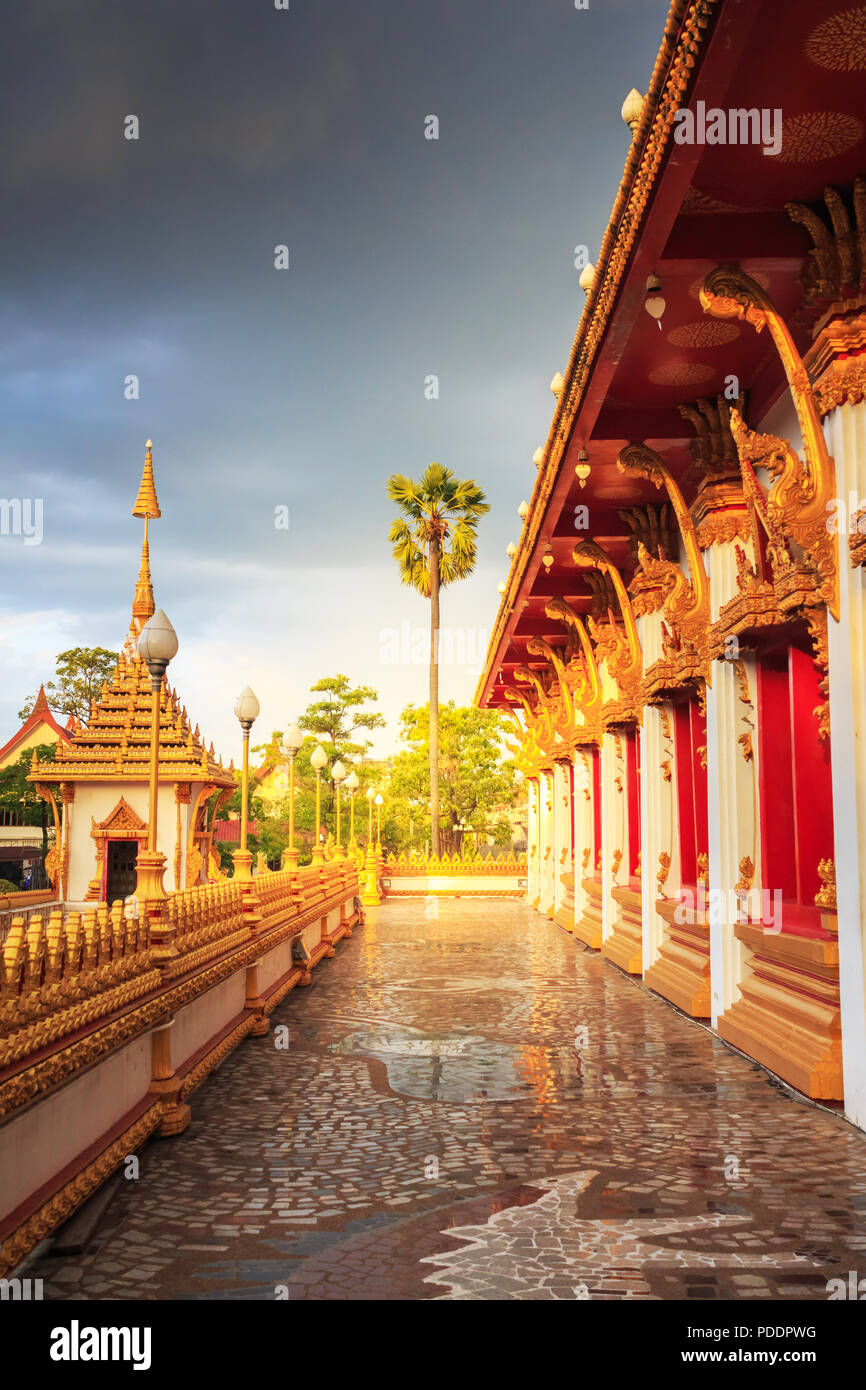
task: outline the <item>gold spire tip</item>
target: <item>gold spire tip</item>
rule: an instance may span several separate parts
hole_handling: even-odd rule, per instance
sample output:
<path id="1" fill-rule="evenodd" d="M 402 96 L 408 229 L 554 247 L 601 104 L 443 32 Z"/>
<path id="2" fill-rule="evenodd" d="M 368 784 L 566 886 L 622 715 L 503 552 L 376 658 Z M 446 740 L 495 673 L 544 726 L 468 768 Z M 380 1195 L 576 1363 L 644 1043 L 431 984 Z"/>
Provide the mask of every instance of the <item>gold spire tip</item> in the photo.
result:
<path id="1" fill-rule="evenodd" d="M 146 443 L 146 455 L 140 485 L 132 513 L 136 517 L 150 519 L 160 518 L 161 514 L 155 488 L 152 459 L 152 443 L 149 439 Z"/>

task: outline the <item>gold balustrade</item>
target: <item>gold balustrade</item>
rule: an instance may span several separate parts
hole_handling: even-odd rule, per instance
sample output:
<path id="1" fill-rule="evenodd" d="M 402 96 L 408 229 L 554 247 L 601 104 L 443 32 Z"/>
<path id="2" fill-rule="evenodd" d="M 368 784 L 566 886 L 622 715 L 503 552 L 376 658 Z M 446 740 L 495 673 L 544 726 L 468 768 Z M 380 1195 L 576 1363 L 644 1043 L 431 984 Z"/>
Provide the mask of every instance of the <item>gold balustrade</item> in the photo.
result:
<path id="1" fill-rule="evenodd" d="M 211 986 L 215 978 L 243 965 L 253 942 L 295 934 L 359 891 L 357 867 L 351 859 L 307 867 L 264 872 L 244 881 L 229 879 L 173 893 L 162 905 L 162 914 L 127 915 L 121 901 L 73 911 L 58 905 L 41 914 L 15 915 L 0 948 L 0 1067 L 20 1067 L 34 1054 L 57 1047 L 74 1036 L 65 1067 L 47 1067 L 44 1076 L 64 1079 L 103 1052 L 154 1025 L 175 1008 Z M 0 1116 L 18 1108 L 45 1088 L 27 1083 L 22 1076 L 0 1082 Z M 99 1044 L 82 1045 L 81 1032 L 99 1035 Z"/>

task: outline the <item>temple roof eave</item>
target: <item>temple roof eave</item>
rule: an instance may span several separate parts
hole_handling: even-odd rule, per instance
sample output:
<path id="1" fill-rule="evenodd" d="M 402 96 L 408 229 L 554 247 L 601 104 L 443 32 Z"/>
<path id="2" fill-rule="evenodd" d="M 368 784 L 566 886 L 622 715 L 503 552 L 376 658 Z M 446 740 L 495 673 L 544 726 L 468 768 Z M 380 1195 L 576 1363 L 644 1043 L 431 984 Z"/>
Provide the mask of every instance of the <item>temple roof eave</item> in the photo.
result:
<path id="1" fill-rule="evenodd" d="M 593 281 L 579 321 L 529 504 L 529 509 L 491 635 L 485 660 L 472 701 L 483 706 L 489 696 L 514 609 L 527 581 L 528 573 L 565 454 L 591 385 L 593 373 L 624 286 L 633 267 L 634 254 L 659 184 L 668 166 L 663 156 L 672 140 L 672 112 L 686 104 L 713 28 L 691 0 L 673 0 L 668 14 L 663 38 L 600 250 Z"/>

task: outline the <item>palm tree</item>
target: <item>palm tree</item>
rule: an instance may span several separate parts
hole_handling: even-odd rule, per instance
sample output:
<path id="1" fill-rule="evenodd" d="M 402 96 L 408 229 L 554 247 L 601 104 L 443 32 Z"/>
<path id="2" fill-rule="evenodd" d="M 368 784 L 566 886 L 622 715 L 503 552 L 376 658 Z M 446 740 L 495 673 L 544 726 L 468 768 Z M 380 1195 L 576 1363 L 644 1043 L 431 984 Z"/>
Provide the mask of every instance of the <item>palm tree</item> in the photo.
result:
<path id="1" fill-rule="evenodd" d="M 392 523 L 389 534 L 402 582 L 416 589 L 431 602 L 429 741 L 431 822 L 432 853 L 440 853 L 438 718 L 439 602 L 440 587 L 465 578 L 473 571 L 477 553 L 476 539 L 478 518 L 491 509 L 481 488 L 472 480 L 458 481 L 450 470 L 437 463 L 431 463 L 418 482 L 399 474 L 392 475 L 387 484 L 388 497 L 398 504 L 403 515 Z"/>

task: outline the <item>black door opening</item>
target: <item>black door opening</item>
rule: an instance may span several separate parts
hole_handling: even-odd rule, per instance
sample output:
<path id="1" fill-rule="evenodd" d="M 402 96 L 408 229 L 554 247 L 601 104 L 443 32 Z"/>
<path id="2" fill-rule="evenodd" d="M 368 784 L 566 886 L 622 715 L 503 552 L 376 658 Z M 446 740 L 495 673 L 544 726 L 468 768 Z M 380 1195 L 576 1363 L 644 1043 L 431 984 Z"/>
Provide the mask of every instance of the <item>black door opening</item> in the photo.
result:
<path id="1" fill-rule="evenodd" d="M 118 899 L 122 899 L 134 893 L 137 876 L 137 863 L 138 841 L 110 840 L 108 846 L 106 901 L 110 904 Z"/>

